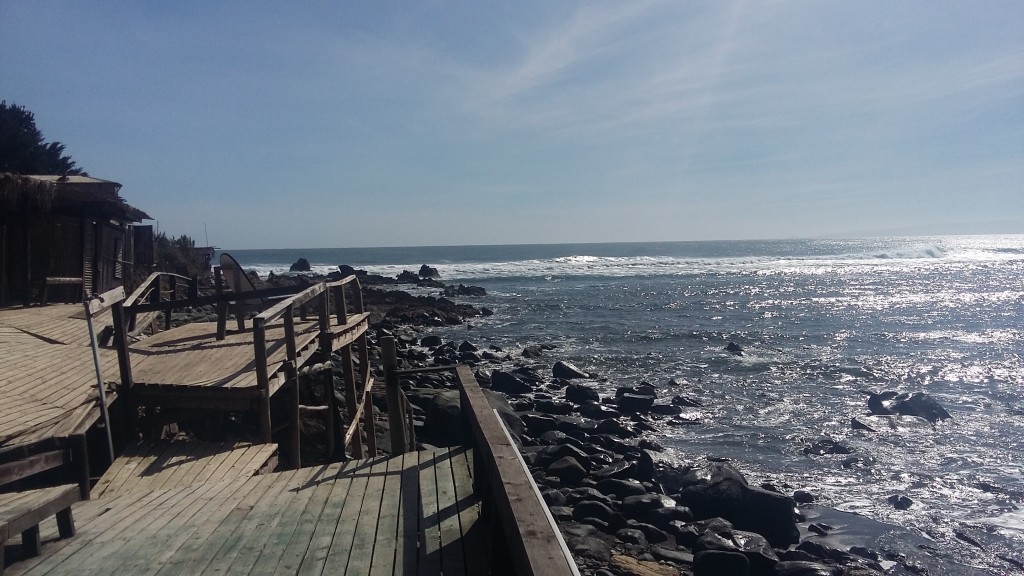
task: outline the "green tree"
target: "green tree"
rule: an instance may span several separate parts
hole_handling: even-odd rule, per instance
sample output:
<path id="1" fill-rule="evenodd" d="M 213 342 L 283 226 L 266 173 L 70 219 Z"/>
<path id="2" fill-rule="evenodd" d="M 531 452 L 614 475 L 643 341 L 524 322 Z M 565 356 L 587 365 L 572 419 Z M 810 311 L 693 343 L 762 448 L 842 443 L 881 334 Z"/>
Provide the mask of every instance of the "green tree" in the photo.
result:
<path id="1" fill-rule="evenodd" d="M 34 114 L 24 107 L 13 104 L 8 105 L 5 100 L 0 102 L 0 172 L 11 172 L 24 175 L 31 174 L 88 175 L 85 171 L 77 166 L 70 156 L 64 154 L 65 146 L 59 142 L 45 142 L 42 134 L 35 124 Z"/>

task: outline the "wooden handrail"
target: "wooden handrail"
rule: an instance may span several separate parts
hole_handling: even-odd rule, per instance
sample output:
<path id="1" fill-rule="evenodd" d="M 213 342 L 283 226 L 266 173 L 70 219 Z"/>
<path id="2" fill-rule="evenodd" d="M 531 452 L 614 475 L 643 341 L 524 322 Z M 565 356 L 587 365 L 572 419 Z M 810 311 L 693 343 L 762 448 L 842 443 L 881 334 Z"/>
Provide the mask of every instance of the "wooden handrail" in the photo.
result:
<path id="1" fill-rule="evenodd" d="M 469 366 L 461 365 L 456 368 L 463 404 L 463 415 L 468 421 L 489 487 L 489 495 L 504 529 L 505 539 L 509 547 L 516 575 L 579 576 L 579 571 L 518 450 L 496 412 L 491 407 Z"/>
<path id="2" fill-rule="evenodd" d="M 474 489 L 492 506 L 501 529 L 495 533 L 493 546 L 507 547 L 513 563 L 513 573 L 526 576 L 579 576 L 579 570 L 518 449 L 496 411 L 492 409 L 469 365 L 391 371 L 394 375 L 446 371 L 455 371 L 462 402 L 462 414 L 470 428 L 472 444 L 476 452 L 475 461 L 481 477 L 474 476 Z"/>
<path id="3" fill-rule="evenodd" d="M 160 289 L 159 283 L 163 278 L 167 278 L 175 280 L 183 280 L 191 283 L 193 279 L 179 274 L 167 272 L 153 272 L 150 276 L 137 287 L 124 301 L 124 307 L 131 307 L 137 304 L 136 303 L 144 301 L 146 296 L 153 288 L 152 284 L 156 283 L 157 290 Z"/>
<path id="4" fill-rule="evenodd" d="M 292 311 L 295 306 L 299 306 L 307 302 L 314 297 L 322 293 L 326 288 L 325 283 L 317 283 L 307 288 L 300 292 L 280 301 L 262 312 L 253 318 L 254 323 L 258 321 L 264 323 L 272 321 L 284 315 L 285 311 Z"/>

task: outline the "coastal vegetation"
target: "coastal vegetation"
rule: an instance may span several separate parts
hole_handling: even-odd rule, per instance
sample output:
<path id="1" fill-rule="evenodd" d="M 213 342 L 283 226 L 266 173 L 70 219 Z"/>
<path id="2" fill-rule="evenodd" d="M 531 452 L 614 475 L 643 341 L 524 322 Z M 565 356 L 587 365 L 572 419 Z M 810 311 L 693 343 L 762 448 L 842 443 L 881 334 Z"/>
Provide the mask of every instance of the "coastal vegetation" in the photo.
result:
<path id="1" fill-rule="evenodd" d="M 35 122 L 35 115 L 25 107 L 5 101 L 0 101 L 0 172 L 11 172 L 19 174 L 32 174 L 89 175 L 69 155 L 65 154 L 65 145 L 57 141 L 47 142 Z"/>

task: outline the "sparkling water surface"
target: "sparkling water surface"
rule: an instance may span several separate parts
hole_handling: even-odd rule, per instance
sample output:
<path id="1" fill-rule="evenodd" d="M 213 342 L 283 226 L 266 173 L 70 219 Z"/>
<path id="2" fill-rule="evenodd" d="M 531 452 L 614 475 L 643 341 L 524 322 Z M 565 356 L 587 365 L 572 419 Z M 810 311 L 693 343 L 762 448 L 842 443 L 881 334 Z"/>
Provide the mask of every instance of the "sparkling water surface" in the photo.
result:
<path id="1" fill-rule="evenodd" d="M 444 331 L 447 337 L 490 343 L 512 350 L 533 342 L 558 345 L 550 359 L 564 359 L 607 378 L 606 391 L 645 380 L 658 386 L 664 401 L 679 393 L 700 399 L 706 406 L 687 410 L 688 425 L 661 425 L 662 443 L 681 461 L 709 455 L 733 458 L 752 480 L 813 491 L 823 504 L 905 527 L 933 541 L 939 558 L 955 559 L 968 568 L 950 566 L 948 573 L 1013 573 L 1016 568 L 997 555 L 1024 560 L 1024 339 L 1024 235 L 1001 236 L 615 244 L 230 251 L 247 269 L 281 272 L 301 255 L 323 273 L 345 263 L 389 276 L 425 263 L 438 268 L 444 281 L 485 286 L 489 296 L 471 302 L 492 308 L 497 315 Z M 935 397 L 954 417 L 935 426 L 870 432 L 851 429 L 851 417 L 867 413 L 866 390 L 924 391 Z M 806 456 L 803 448 L 824 436 L 854 450 L 850 455 Z M 915 501 L 910 510 L 895 510 L 885 498 L 900 493 Z M 746 349 L 741 357 L 722 349 L 731 340 Z"/>

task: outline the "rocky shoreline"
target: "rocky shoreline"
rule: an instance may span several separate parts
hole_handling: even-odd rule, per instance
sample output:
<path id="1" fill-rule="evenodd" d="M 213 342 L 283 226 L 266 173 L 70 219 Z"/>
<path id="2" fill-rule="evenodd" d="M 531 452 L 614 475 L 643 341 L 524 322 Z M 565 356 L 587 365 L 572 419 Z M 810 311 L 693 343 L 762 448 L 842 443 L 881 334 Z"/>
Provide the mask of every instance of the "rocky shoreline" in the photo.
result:
<path id="1" fill-rule="evenodd" d="M 661 399 L 658 388 L 648 385 L 616 388 L 614 396 L 600 394 L 611 384 L 558 359 L 555 348 L 538 344 L 513 351 L 445 340 L 429 332 L 432 327 L 458 325 L 473 317 L 489 315 L 491 311 L 451 300 L 447 296 L 470 298 L 484 294 L 480 287 L 447 287 L 425 266 L 390 279 L 341 265 L 338 277 L 356 273 L 363 287 L 365 308 L 371 312 L 371 358 L 378 359 L 380 338 L 391 335 L 397 342 L 400 368 L 420 368 L 468 363 L 513 435 L 528 466 L 579 567 L 582 574 L 632 576 L 708 575 L 853 576 L 876 574 L 927 574 L 930 570 L 894 547 L 873 550 L 865 541 L 852 541 L 835 514 L 825 523 L 811 493 L 751 483 L 727 460 L 709 457 L 699 461 L 670 464 L 658 455 L 664 450 L 650 438 L 662 423 L 686 424 L 684 408 L 701 406 L 699 397 L 683 394 Z M 416 412 L 417 438 L 421 445 L 448 445 L 461 443 L 460 402 L 453 378 L 434 372 L 400 382 Z M 384 394 L 374 399 L 378 448 L 390 451 Z M 271 277 L 270 284 L 305 283 L 324 278 L 297 275 Z M 439 295 L 415 295 L 401 289 L 410 285 Z M 339 385 L 335 397 L 344 403 Z"/>

